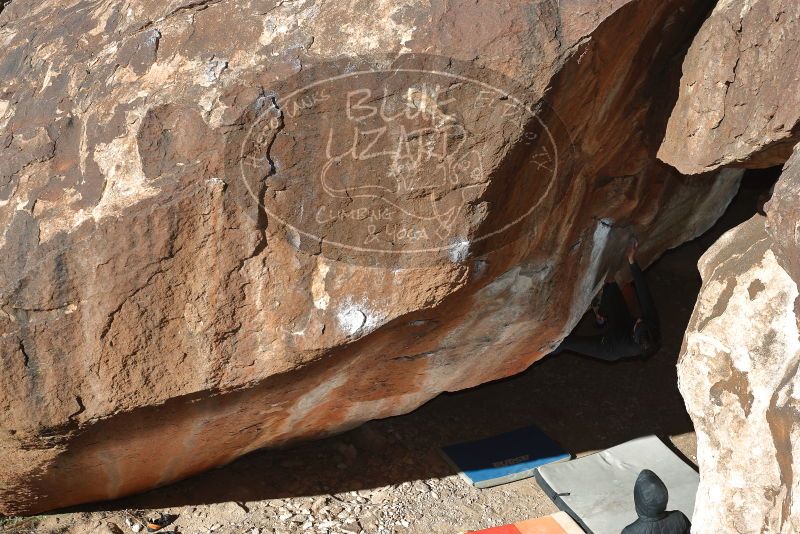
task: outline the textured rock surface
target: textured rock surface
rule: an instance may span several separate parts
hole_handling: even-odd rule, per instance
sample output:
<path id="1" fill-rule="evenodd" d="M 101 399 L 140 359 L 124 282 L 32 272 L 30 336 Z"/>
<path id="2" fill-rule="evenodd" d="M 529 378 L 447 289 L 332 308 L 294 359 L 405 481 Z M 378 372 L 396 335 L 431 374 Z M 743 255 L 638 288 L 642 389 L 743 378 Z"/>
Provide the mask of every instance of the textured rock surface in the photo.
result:
<path id="1" fill-rule="evenodd" d="M 654 159 L 672 102 L 681 55 L 705 13 L 706 4 L 684 0 L 529 2 L 336 2 L 234 1 L 104 2 L 14 0 L 0 13 L 0 222 L 0 364 L 0 513 L 26 513 L 141 491 L 229 461 L 252 450 L 341 431 L 370 419 L 408 412 L 442 391 L 460 389 L 518 372 L 541 357 L 572 328 L 608 271 L 614 271 L 630 229 L 645 239 L 645 261 L 703 231 L 720 215 L 739 183 L 735 172 L 686 178 Z M 463 116 L 473 146 L 482 149 L 480 164 L 453 167 L 473 180 L 463 193 L 456 185 L 430 196 L 445 203 L 457 191 L 463 204 L 451 243 L 423 255 L 403 256 L 414 244 L 390 240 L 390 253 L 352 253 L 279 223 L 273 212 L 298 217 L 319 201 L 316 164 L 323 137 L 305 130 L 281 98 L 318 69 L 328 74 L 409 64 L 396 57 L 407 52 L 435 55 L 428 67 L 462 69 L 479 83 L 510 79 L 553 137 L 542 145 L 543 132 L 529 116 L 519 129 L 465 97 L 440 107 L 426 89 L 404 93 L 430 127 Z M 322 97 L 296 115 L 349 134 L 349 123 Z M 527 205 L 534 208 L 520 224 L 494 238 L 479 240 Z M 258 154 L 263 165 L 243 181 L 230 174 L 242 160 Z M 354 170 L 345 178 L 365 181 L 381 174 L 344 158 L 339 167 Z M 329 223 L 322 234 L 353 239 L 362 226 Z M 247 141 L 247 134 L 264 116 L 277 121 L 258 142 Z M 416 209 L 425 204 L 411 192 L 396 201 Z M 336 197 L 334 208 L 341 210 L 361 200 Z"/>
<path id="2" fill-rule="evenodd" d="M 704 255 L 699 264 L 704 283 L 687 332 L 679 365 L 679 384 L 697 432 L 701 483 L 696 504 L 693 533 L 756 532 L 792 533 L 800 531 L 800 480 L 797 475 L 800 456 L 800 348 L 797 259 L 800 255 L 797 227 L 800 184 L 800 152 L 796 152 L 785 169 L 768 210 L 768 229 L 763 216 L 757 216 L 726 234 Z"/>
<path id="3" fill-rule="evenodd" d="M 800 137 L 800 4 L 793 0 L 731 0 L 719 2 L 694 40 L 684 63 L 678 102 L 669 122 L 664 142 L 658 153 L 660 158 L 687 174 L 709 171 L 728 164 L 743 165 L 752 168 L 784 164 Z"/>
<path id="4" fill-rule="evenodd" d="M 797 532 L 800 528 L 797 473 L 798 443 L 798 321 L 800 317 L 797 284 L 800 279 L 800 234 L 798 230 L 800 191 L 799 163 L 796 148 L 770 200 L 766 219 L 759 216 L 729 233 L 699 262 L 705 283 L 686 336 L 679 368 L 680 386 L 697 431 L 701 485 L 696 507 L 694 532 Z M 777 0 L 719 2 L 691 45 L 684 64 L 679 97 L 658 156 L 685 173 L 701 172 L 727 165 L 755 168 L 785 164 L 798 140 L 800 115 L 800 3 Z"/>
<path id="5" fill-rule="evenodd" d="M 773 249 L 781 265 L 790 275 L 796 281 L 800 282 L 800 221 L 800 144 L 795 149 L 792 157 L 784 166 L 781 178 L 776 185 L 772 198 L 767 205 L 767 228 L 773 240 Z"/>

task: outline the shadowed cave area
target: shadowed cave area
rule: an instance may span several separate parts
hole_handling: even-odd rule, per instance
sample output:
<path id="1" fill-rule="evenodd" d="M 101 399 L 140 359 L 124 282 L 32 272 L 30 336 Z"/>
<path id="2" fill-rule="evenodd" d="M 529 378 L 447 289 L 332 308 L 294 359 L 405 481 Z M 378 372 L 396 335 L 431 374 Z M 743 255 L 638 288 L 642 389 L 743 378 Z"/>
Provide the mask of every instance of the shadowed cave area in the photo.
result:
<path id="1" fill-rule="evenodd" d="M 408 415 L 370 422 L 345 434 L 281 450 L 258 450 L 223 467 L 150 492 L 123 499 L 73 508 L 68 512 L 117 512 L 125 510 L 155 509 L 231 502 L 245 510 L 249 501 L 339 494 L 456 475 L 437 452 L 442 445 L 489 436 L 531 424 L 537 425 L 577 456 L 606 448 L 637 437 L 655 434 L 692 462 L 696 462 L 696 438 L 677 386 L 676 364 L 683 337 L 701 282 L 696 266 L 698 259 L 723 233 L 759 213 L 781 171 L 779 167 L 746 171 L 738 194 L 715 226 L 700 237 L 664 254 L 645 274 L 661 314 L 663 343 L 660 351 L 651 358 L 605 363 L 569 353 L 544 358 L 520 375 L 456 393 L 443 394 Z M 459 512 L 481 515 L 480 502 L 503 492 L 514 492 L 514 500 L 503 513 L 511 519 L 556 511 L 532 478 L 480 492 L 462 483 L 465 504 Z M 593 326 L 586 315 L 577 328 L 583 333 L 591 333 Z M 519 501 L 530 501 L 532 508 L 519 508 Z"/>

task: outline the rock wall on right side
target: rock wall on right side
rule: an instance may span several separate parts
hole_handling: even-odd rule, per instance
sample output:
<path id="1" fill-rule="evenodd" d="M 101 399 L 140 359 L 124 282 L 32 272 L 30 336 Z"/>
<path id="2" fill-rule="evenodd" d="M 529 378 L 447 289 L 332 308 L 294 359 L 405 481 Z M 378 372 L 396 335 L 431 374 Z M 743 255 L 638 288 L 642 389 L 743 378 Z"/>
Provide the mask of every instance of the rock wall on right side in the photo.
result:
<path id="1" fill-rule="evenodd" d="M 672 112 L 658 158 L 689 174 L 727 167 L 761 168 L 785 165 L 764 215 L 758 215 L 722 236 L 703 256 L 698 265 L 704 283 L 686 333 L 678 365 L 679 387 L 696 429 L 701 480 L 693 520 L 693 534 L 744 533 L 794 534 L 800 531 L 800 304 L 798 293 L 800 275 L 800 99 L 800 3 L 793 0 L 723 0 L 718 3 L 695 38 L 684 62 L 679 98 Z"/>
<path id="2" fill-rule="evenodd" d="M 785 232 L 785 227 L 767 227 L 768 218 L 757 214 L 752 219 L 728 232 L 704 254 L 699 263 L 703 285 L 685 337 L 678 366 L 679 387 L 696 430 L 701 478 L 693 520 L 693 533 L 771 533 L 792 534 L 800 532 L 800 382 L 800 343 L 798 339 L 798 286 L 783 258 L 779 242 L 772 234 Z M 795 192 L 800 178 L 800 157 L 794 157 L 793 174 L 785 174 L 782 180 L 794 182 Z"/>

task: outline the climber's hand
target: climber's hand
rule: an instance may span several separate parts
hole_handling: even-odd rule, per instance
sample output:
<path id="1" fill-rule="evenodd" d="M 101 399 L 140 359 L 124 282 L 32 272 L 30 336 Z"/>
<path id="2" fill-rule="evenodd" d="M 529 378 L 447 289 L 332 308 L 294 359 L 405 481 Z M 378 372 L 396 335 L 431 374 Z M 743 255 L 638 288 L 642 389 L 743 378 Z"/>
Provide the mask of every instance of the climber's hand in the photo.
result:
<path id="1" fill-rule="evenodd" d="M 632 238 L 628 246 L 627 250 L 627 254 L 628 262 L 631 264 L 635 263 L 636 259 L 636 255 L 639 245 L 637 238 Z"/>

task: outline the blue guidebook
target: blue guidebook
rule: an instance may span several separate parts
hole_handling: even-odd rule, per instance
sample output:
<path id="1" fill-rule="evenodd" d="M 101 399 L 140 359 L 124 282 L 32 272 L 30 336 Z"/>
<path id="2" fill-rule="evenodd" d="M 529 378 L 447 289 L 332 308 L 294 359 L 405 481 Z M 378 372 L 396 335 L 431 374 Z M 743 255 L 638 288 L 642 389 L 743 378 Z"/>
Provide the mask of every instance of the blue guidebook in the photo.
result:
<path id="1" fill-rule="evenodd" d="M 441 449 L 444 457 L 459 473 L 466 481 L 478 488 L 487 488 L 531 477 L 538 466 L 570 459 L 570 454 L 565 451 L 554 441 L 535 426 L 529 426 L 498 435 L 474 441 L 446 446 Z"/>

